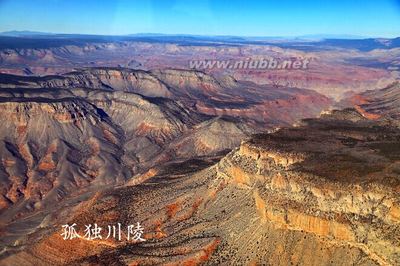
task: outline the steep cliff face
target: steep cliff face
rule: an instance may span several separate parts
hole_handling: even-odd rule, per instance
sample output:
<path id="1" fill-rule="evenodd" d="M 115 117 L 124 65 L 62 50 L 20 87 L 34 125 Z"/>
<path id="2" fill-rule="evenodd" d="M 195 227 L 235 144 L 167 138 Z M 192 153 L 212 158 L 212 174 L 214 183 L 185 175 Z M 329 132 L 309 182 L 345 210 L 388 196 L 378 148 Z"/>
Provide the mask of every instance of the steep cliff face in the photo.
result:
<path id="1" fill-rule="evenodd" d="M 21 77 L 9 75 L 2 75 L 1 79 L 2 81 L 1 88 L 33 88 L 37 87 L 44 88 L 86 88 L 110 90 L 115 90 L 133 92 L 152 97 L 170 97 L 171 95 L 167 87 L 163 84 L 155 77 L 146 72 L 138 70 L 134 71 L 127 69 L 124 70 L 112 68 L 92 68 L 90 69 L 85 69 L 56 76 L 32 77 Z"/>
<path id="2" fill-rule="evenodd" d="M 400 102 L 400 82 L 396 82 L 384 88 L 379 90 L 375 90 L 367 91 L 363 93 L 354 95 L 342 101 L 342 106 L 355 106 L 359 112 L 368 117 L 372 119 L 388 119 L 394 121 L 398 121 L 400 118 L 399 102 Z"/>
<path id="3" fill-rule="evenodd" d="M 400 265 L 400 161 L 399 84 L 395 83 L 382 90 L 357 94 L 344 105 L 356 108 L 322 113 L 318 119 L 299 120 L 306 117 L 315 117 L 332 105 L 331 97 L 339 99 L 349 90 L 358 93 L 367 89 L 384 87 L 395 80 L 399 73 L 369 64 L 395 65 L 399 49 L 364 51 L 327 47 L 310 47 L 303 51 L 270 45 L 233 45 L 224 43 L 195 45 L 177 43 L 120 41 L 78 41 L 66 46 L 69 40 L 54 41 L 59 44 L 35 48 L 23 43 L 23 47 L 0 49 L 0 73 L 18 73 L 23 76 L 0 74 L 0 151 L 0 265 L 278 265 Z M 310 68 L 295 70 L 232 70 L 226 69 L 188 70 L 190 60 L 246 60 L 251 59 L 311 59 Z M 97 223 L 105 234 L 108 226 L 121 223 L 123 227 L 140 222 L 144 228 L 144 243 L 113 239 L 87 240 L 83 238 L 62 240 L 61 225 L 77 223 L 79 235 L 84 236 L 84 225 Z M 262 130 L 273 133 L 251 135 Z"/>
<path id="4" fill-rule="evenodd" d="M 251 82 L 238 81 L 228 76 L 217 78 L 199 71 L 170 69 L 153 71 L 134 70 L 121 68 L 90 68 L 68 73 L 61 76 L 29 77 L 6 75 L 0 75 L 0 88 L 48 88 L 53 89 L 62 88 L 66 89 L 83 88 L 99 89 L 113 91 L 120 91 L 137 93 L 149 97 L 162 97 L 180 101 L 188 108 L 201 113 L 214 116 L 227 116 L 246 119 L 253 122 L 253 126 L 270 127 L 285 124 L 291 124 L 305 117 L 316 117 L 321 111 L 330 107 L 332 103 L 331 99 L 309 90 L 278 86 L 264 85 L 257 85 Z"/>
<path id="5" fill-rule="evenodd" d="M 241 144 L 239 148 L 231 152 L 216 164 L 214 158 L 206 158 L 165 165 L 143 176 L 142 182 L 100 193 L 77 208 L 72 217 L 60 213 L 55 219 L 60 223 L 96 223 L 102 226 L 119 222 L 128 224 L 139 220 L 145 228 L 146 243 L 134 243 L 123 241 L 100 242 L 77 239 L 67 242 L 61 239 L 59 229 L 47 228 L 49 234 L 36 244 L 26 246 L 25 250 L 3 260 L 6 265 L 17 262 L 29 265 L 31 256 L 40 264 L 90 263 L 111 262 L 123 265 L 196 265 L 200 264 L 261 265 L 271 264 L 278 265 L 396 265 L 400 263 L 399 236 L 400 225 L 399 214 L 400 198 L 399 155 L 399 129 L 386 122 L 368 120 L 355 110 L 348 109 L 343 111 L 335 111 L 320 118 L 307 120 L 297 127 L 285 128 L 269 134 L 259 134 Z M 28 243 L 28 237 L 20 243 Z"/>
<path id="6" fill-rule="evenodd" d="M 237 146 L 252 130 L 233 119 L 213 118 L 194 112 L 178 102 L 164 98 L 151 98 L 128 92 L 76 88 L 72 90 L 55 88 L 45 89 L 13 89 L 0 91 L 0 109 L 3 114 L 0 118 L 1 127 L 0 134 L 0 209 L 1 213 L 0 224 L 2 232 L 7 232 L 1 240 L 2 256 L 15 245 L 20 248 L 19 241 L 28 233 L 40 232 L 43 220 L 48 225 L 55 223 L 53 215 L 64 209 L 74 212 L 70 208 L 100 190 L 124 184 L 128 180 L 133 177 L 140 179 L 140 175 L 148 171 L 149 175 L 154 172 L 154 168 L 167 162 L 207 155 L 225 154 L 226 150 Z"/>
<path id="7" fill-rule="evenodd" d="M 360 51 L 357 45 L 350 49 L 344 49 L 331 44 L 327 46 L 319 42 L 300 45 L 295 43 L 250 43 L 234 44 L 227 40 L 221 40 L 216 43 L 200 41 L 201 45 L 193 44 L 193 40 L 171 39 L 167 42 L 161 40 L 154 42 L 145 39 L 138 42 L 133 40 L 129 41 L 104 40 L 91 43 L 84 40 L 75 39 L 71 42 L 68 38 L 57 41 L 48 47 L 47 42 L 30 40 L 24 44 L 24 37 L 13 41 L 17 43 L 22 41 L 22 47 L 10 45 L 6 48 L 0 49 L 0 73 L 6 73 L 24 75 L 39 75 L 60 74 L 69 72 L 78 67 L 88 67 L 121 66 L 146 70 L 175 68 L 184 69 L 190 69 L 189 62 L 193 60 L 220 60 L 245 61 L 251 59 L 268 59 L 272 58 L 277 60 L 306 59 L 311 62 L 306 69 L 260 69 L 245 69 L 213 68 L 205 70 L 212 75 L 220 73 L 231 75 L 240 80 L 247 80 L 260 84 L 279 85 L 283 87 L 295 87 L 315 90 L 324 95 L 338 99 L 342 99 L 347 92 L 351 91 L 359 93 L 368 89 L 382 88 L 395 81 L 398 76 L 395 71 L 390 71 L 387 66 L 396 67 L 399 55 L 399 49 L 395 47 L 391 49 L 378 49 L 370 51 Z"/>
<path id="8" fill-rule="evenodd" d="M 45 198 L 51 202 L 58 201 L 75 188 L 86 186 L 92 183 L 106 184 L 124 180 L 123 168 L 116 166 L 120 160 L 121 154 L 119 150 L 122 144 L 117 139 L 114 143 L 106 137 L 106 132 L 119 139 L 119 133 L 109 121 L 101 119 L 96 109 L 87 102 L 72 99 L 61 101 L 4 102 L 0 104 L 1 111 L 4 115 L 0 118 L 2 126 L 1 131 L 1 158 L 3 163 L 1 173 L 2 207 L 15 203 L 22 199 L 27 200 L 25 208 L 32 209 L 40 206 L 40 201 Z M 104 152 L 99 151 L 104 148 Z M 116 174 L 111 176 L 111 172 Z"/>
<path id="9" fill-rule="evenodd" d="M 313 248 L 313 253 L 296 254 L 297 249 L 289 236 L 281 245 L 284 251 L 282 259 L 290 263 L 311 264 L 315 263 L 356 264 L 368 263 L 383 265 L 397 265 L 399 261 L 399 220 L 397 215 L 400 201 L 399 193 L 400 189 L 398 141 L 400 131 L 395 127 L 375 124 L 365 119 L 361 119 L 356 122 L 336 118 L 337 113 L 315 120 L 310 120 L 298 128 L 284 129 L 269 135 L 260 135 L 242 144 L 239 150 L 224 158 L 218 166 L 218 174 L 226 181 L 252 193 L 255 206 L 261 224 L 271 224 L 279 231 L 305 234 L 303 244 Z M 326 252 L 332 249 L 336 251 L 327 256 Z M 343 249 L 347 250 L 345 255 L 338 250 Z M 352 115 L 360 117 L 354 110 Z"/>
<path id="10" fill-rule="evenodd" d="M 66 74 L 62 76 L 26 77 L 1 75 L 0 105 L 5 115 L 0 118 L 3 125 L 0 136 L 2 142 L 1 195 L 2 222 L 6 227 L 23 217 L 41 212 L 45 215 L 54 201 L 59 202 L 61 206 L 71 198 L 81 194 L 90 195 L 94 189 L 121 184 L 129 178 L 166 162 L 203 156 L 223 154 L 235 147 L 245 138 L 266 122 L 270 126 L 289 123 L 297 118 L 317 113 L 329 100 L 310 91 L 308 97 L 322 100 L 321 105 L 306 107 L 304 113 L 294 111 L 286 115 L 273 112 L 260 116 L 259 108 L 275 109 L 263 101 L 271 102 L 284 108 L 284 101 L 292 101 L 299 105 L 303 103 L 292 97 L 305 91 L 293 89 L 265 88 L 249 83 L 241 83 L 229 77 L 218 79 L 198 71 L 168 70 L 150 72 L 108 68 L 93 68 Z M 12 243 L 21 233 L 12 234 L 6 244 Z M 200 107 L 208 103 L 211 97 L 211 103 L 203 113 Z M 219 111 L 215 108 L 222 103 L 223 108 Z M 227 117 L 216 117 L 211 115 L 227 115 Z"/>
<path id="11" fill-rule="evenodd" d="M 392 75 L 387 70 L 383 69 L 371 68 L 340 63 L 331 63 L 323 62 L 326 55 L 322 53 L 311 62 L 309 69 L 296 71 L 290 70 L 284 70 L 278 71 L 274 70 L 264 71 L 241 71 L 234 74 L 235 78 L 242 80 L 248 80 L 260 84 L 274 84 L 287 87 L 293 87 L 311 89 L 321 94 L 332 98 L 336 100 L 340 100 L 346 97 L 348 92 L 359 93 L 369 90 L 386 87 L 396 80 L 396 75 Z M 351 58 L 352 55 L 345 55 Z M 344 56 L 344 60 L 349 59 Z M 329 56 L 335 57 L 334 54 Z"/>

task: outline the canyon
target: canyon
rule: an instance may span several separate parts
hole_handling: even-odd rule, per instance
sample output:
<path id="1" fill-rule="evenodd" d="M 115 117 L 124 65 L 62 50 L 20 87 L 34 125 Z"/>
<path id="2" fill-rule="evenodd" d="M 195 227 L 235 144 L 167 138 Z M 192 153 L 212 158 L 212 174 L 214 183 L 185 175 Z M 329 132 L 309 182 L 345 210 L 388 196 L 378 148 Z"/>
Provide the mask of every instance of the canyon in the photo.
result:
<path id="1" fill-rule="evenodd" d="M 65 212 L 57 214 L 55 220 L 64 222 L 68 216 L 70 223 L 82 224 L 88 221 L 104 226 L 120 221 L 128 223 L 134 219 L 141 221 L 146 231 L 146 242 L 138 243 L 76 239 L 66 242 L 62 240 L 58 229 L 52 229 L 38 242 L 4 260 L 5 265 L 34 265 L 75 264 L 84 265 L 111 263 L 118 265 L 186 265 L 247 264 L 251 265 L 278 264 L 318 265 L 322 264 L 395 265 L 399 264 L 399 192 L 400 186 L 398 158 L 399 128 L 386 121 L 369 120 L 353 109 L 346 109 L 325 114 L 318 118 L 305 120 L 296 127 L 283 128 L 272 133 L 256 134 L 219 160 L 209 157 L 202 160 L 188 160 L 177 163 L 167 164 L 153 172 L 150 178 L 139 184 L 127 184 L 121 187 L 106 190 L 79 204 L 71 217 Z M 20 243 L 28 242 L 33 235 L 25 237 Z"/>
<path id="2" fill-rule="evenodd" d="M 62 36 L 45 39 L 0 37 L 0 265 L 396 265 L 400 264 L 400 119 L 399 113 L 400 89 L 397 70 L 399 50 L 397 38 L 387 42 L 381 40 L 301 42 L 266 41 L 172 37 L 119 37 L 112 41 L 107 38 Z M 188 69 L 188 59 L 244 60 L 249 57 L 311 58 L 310 68 L 303 70 L 230 71 L 226 69 Z M 119 223 L 125 226 L 139 222 L 144 228 L 144 242 L 110 239 L 62 239 L 62 225 L 77 224 L 79 235 L 84 236 L 83 225 L 95 224 L 104 229 Z"/>
<path id="3" fill-rule="evenodd" d="M 337 100 L 347 97 L 347 93 L 357 93 L 370 89 L 382 88 L 394 82 L 399 76 L 399 61 L 400 51 L 398 39 L 332 40 L 319 41 L 261 40 L 256 41 L 243 38 L 234 39 L 175 36 L 146 36 L 116 37 L 110 38 L 105 36 L 93 37 L 72 36 L 12 37 L 0 37 L 0 56 L 1 72 L 20 75 L 43 75 L 62 74 L 72 71 L 80 67 L 113 67 L 117 66 L 134 69 L 150 70 L 169 69 L 190 69 L 189 61 L 198 60 L 231 60 L 236 61 L 254 59 L 263 59 L 267 60 L 272 58 L 280 60 L 291 59 L 308 59 L 310 63 L 308 69 L 300 69 L 295 71 L 266 69 L 261 70 L 245 69 L 234 70 L 221 68 L 201 69 L 212 75 L 229 75 L 238 80 L 246 80 L 261 84 L 311 89 Z"/>

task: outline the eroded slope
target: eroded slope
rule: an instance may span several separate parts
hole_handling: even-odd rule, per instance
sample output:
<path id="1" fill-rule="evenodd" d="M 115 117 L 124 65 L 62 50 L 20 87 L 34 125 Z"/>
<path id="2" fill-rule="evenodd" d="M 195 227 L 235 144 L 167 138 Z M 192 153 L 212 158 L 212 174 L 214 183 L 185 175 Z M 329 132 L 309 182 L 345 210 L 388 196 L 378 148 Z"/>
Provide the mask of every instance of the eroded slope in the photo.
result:
<path id="1" fill-rule="evenodd" d="M 103 226 L 118 222 L 125 224 L 140 221 L 146 229 L 145 234 L 147 241 L 142 243 L 89 241 L 78 239 L 66 242 L 61 239 L 59 228 L 54 228 L 54 233 L 23 251 L 7 258 L 5 264 L 19 263 L 29 265 L 31 256 L 41 264 L 91 264 L 112 263 L 118 265 L 195 265 L 203 263 L 207 265 L 242 265 L 246 264 L 259 265 L 397 265 L 400 261 L 400 199 L 399 152 L 400 130 L 386 122 L 369 121 L 354 109 L 333 112 L 318 119 L 309 119 L 297 127 L 281 129 L 274 133 L 257 135 L 250 140 L 243 142 L 239 149 L 233 151 L 216 164 L 208 167 L 212 160 L 190 161 L 169 165 L 142 184 L 114 189 L 97 196 L 84 204 L 75 212 L 75 216 L 67 220 L 65 214 L 60 214 L 57 219 L 61 223 L 97 223 Z"/>

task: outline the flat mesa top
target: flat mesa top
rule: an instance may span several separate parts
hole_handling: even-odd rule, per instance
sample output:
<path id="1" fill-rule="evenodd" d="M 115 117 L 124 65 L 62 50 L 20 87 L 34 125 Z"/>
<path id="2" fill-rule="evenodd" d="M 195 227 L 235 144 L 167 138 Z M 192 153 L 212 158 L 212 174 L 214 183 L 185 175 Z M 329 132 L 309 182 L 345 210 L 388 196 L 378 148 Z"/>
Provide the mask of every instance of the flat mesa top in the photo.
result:
<path id="1" fill-rule="evenodd" d="M 302 124 L 298 127 L 284 128 L 270 134 L 258 134 L 245 144 L 258 149 L 285 154 L 301 154 L 305 159 L 290 166 L 292 170 L 310 173 L 328 180 L 345 184 L 367 184 L 376 183 L 393 188 L 400 186 L 400 129 L 386 121 L 372 121 L 362 117 L 359 113 L 354 110 L 347 109 L 343 111 L 335 111 L 328 115 L 324 115 L 320 118 L 303 120 Z"/>

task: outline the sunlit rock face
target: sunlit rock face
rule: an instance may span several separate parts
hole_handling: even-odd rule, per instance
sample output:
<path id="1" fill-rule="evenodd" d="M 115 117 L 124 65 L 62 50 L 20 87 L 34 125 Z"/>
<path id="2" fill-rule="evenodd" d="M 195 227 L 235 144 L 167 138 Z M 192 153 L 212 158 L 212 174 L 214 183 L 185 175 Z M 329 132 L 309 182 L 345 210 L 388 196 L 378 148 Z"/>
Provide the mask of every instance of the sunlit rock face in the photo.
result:
<path id="1" fill-rule="evenodd" d="M 370 119 L 378 120 L 379 119 L 386 119 L 390 120 L 394 122 L 398 122 L 400 115 L 399 109 L 400 93 L 400 82 L 395 82 L 382 89 L 378 90 L 372 90 L 362 93 L 354 95 L 345 99 L 338 104 L 340 106 L 347 106 L 345 107 L 353 106 L 364 116 Z"/>
<path id="2" fill-rule="evenodd" d="M 21 201 L 26 201 L 26 204 L 18 204 L 21 211 L 12 215 L 21 215 L 25 211 L 31 211 L 42 207 L 43 202 L 54 203 L 81 189 L 87 190 L 92 187 L 101 187 L 121 184 L 142 170 L 156 163 L 181 158 L 188 158 L 202 154 L 217 153 L 225 149 L 232 148 L 251 131 L 236 127 L 234 121 L 226 121 L 225 126 L 235 129 L 231 136 L 226 135 L 226 144 L 213 146 L 201 140 L 203 134 L 195 132 L 202 130 L 208 132 L 209 142 L 227 132 L 220 129 L 209 131 L 205 128 L 219 123 L 217 120 L 202 124 L 205 118 L 188 110 L 171 100 L 159 100 L 156 104 L 137 94 L 121 92 L 89 91 L 74 91 L 75 95 L 68 92 L 48 92 L 39 89 L 15 97 L 2 97 L 0 109 L 3 114 L 0 119 L 2 125 L 1 138 L 2 181 L 1 185 L 2 193 L 1 207 L 4 209 Z M 174 143 L 188 142 L 189 136 L 195 145 L 179 153 L 175 153 Z M 182 133 L 190 130 L 194 135 L 187 136 Z M 84 98 L 78 97 L 84 93 Z"/>
<path id="3" fill-rule="evenodd" d="M 273 264 L 324 265 L 338 264 L 397 265 L 400 260 L 398 232 L 399 228 L 399 200 L 400 182 L 398 158 L 400 129 L 387 120 L 372 120 L 353 109 L 325 113 L 321 118 L 305 120 L 296 127 L 284 128 L 269 134 L 257 134 L 223 157 L 210 157 L 160 165 L 137 177 L 138 182 L 129 182 L 124 187 L 108 189 L 81 203 L 68 218 L 65 213 L 59 213 L 55 219 L 59 223 L 97 223 L 104 226 L 118 222 L 130 223 L 134 220 L 143 224 L 147 241 L 142 243 L 132 243 L 125 241 L 87 241 L 79 238 L 65 244 L 60 235 L 60 230 L 52 228 L 38 243 L 26 245 L 24 251 L 15 253 L 2 261 L 9 264 L 17 262 L 26 263 L 32 255 L 39 264 L 85 264 L 105 262 L 132 265 L 152 265 L 156 264 L 177 265 L 184 263 L 188 265 L 244 264 L 257 265 Z"/>
<path id="4" fill-rule="evenodd" d="M 163 172 L 164 164 L 179 163 L 185 160 L 201 160 L 215 156 L 216 160 L 238 146 L 242 141 L 261 129 L 290 124 L 302 117 L 317 115 L 332 103 L 326 97 L 310 91 L 290 88 L 261 86 L 248 82 L 243 83 L 228 76 L 217 79 L 200 71 L 172 70 L 147 71 L 118 68 L 90 68 L 56 76 L 30 77 L 0 75 L 0 109 L 3 114 L 0 118 L 2 126 L 0 132 L 0 194 L 1 229 L 5 234 L 1 241 L 2 249 L 1 258 L 6 258 L 30 245 L 30 239 L 42 239 L 49 229 L 63 219 L 69 219 L 67 212 L 74 216 L 79 204 L 88 200 L 97 192 L 115 188 L 125 184 L 138 185 L 151 179 Z M 277 105 L 282 107 L 281 112 L 273 112 Z M 318 102 L 315 106 L 306 102 Z M 211 245 L 213 251 L 217 242 Z"/>
<path id="5" fill-rule="evenodd" d="M 166 98 L 178 101 L 188 108 L 200 113 L 213 116 L 225 116 L 246 119 L 254 128 L 258 125 L 260 129 L 286 124 L 292 124 L 305 117 L 314 117 L 332 105 L 333 101 L 327 97 L 310 90 L 289 87 L 268 85 L 260 85 L 250 82 L 238 81 L 229 76 L 217 78 L 199 71 L 170 69 L 148 71 L 134 70 L 123 68 L 90 68 L 68 73 L 60 76 L 28 77 L 5 75 L 0 75 L 0 87 L 9 89 L 16 88 L 40 88 L 57 89 L 61 88 L 70 90 L 75 88 L 84 88 L 130 92 L 153 98 L 158 97 Z"/>
<path id="6" fill-rule="evenodd" d="M 3 188 L 1 204 L 2 208 L 12 205 L 21 199 L 32 199 L 24 208 L 34 209 L 42 199 L 60 200 L 77 187 L 89 187 L 93 184 L 104 185 L 114 183 L 120 183 L 155 164 L 177 159 L 214 154 L 234 148 L 246 137 L 268 121 L 271 128 L 274 124 L 290 123 L 299 117 L 315 115 L 330 102 L 325 97 L 307 91 L 261 87 L 250 83 L 245 87 L 239 82 L 229 77 L 219 80 L 201 72 L 181 70 L 168 70 L 148 72 L 125 69 L 95 68 L 69 73 L 63 76 L 26 77 L 3 75 L 0 107 L 5 115 L 1 117 L 4 126 L 1 132 L 3 140 Z M 301 114 L 294 109 L 290 112 L 274 113 L 271 105 L 284 107 L 290 102 L 303 109 Z M 321 106 L 301 105 L 310 100 L 320 100 Z M 211 96 L 216 102 L 204 109 Z M 258 101 L 249 105 L 239 103 L 247 100 Z M 254 112 L 260 108 L 272 111 L 266 113 Z M 225 105 L 225 109 L 218 109 L 222 100 Z M 311 95 L 292 96 L 304 92 Z"/>
<path id="7" fill-rule="evenodd" d="M 72 45 L 67 37 L 65 45 L 61 40 L 57 45 L 46 45 L 45 40 L 35 48 L 29 46 L 10 43 L 0 50 L 1 73 L 24 75 L 57 75 L 73 71 L 77 68 L 90 66 L 94 67 L 121 66 L 134 69 L 152 70 L 157 69 L 190 69 L 190 61 L 197 60 L 231 60 L 235 62 L 248 60 L 273 59 L 279 60 L 306 59 L 310 62 L 305 69 L 247 69 L 207 68 L 203 70 L 213 75 L 226 74 L 234 76 L 237 80 L 245 80 L 260 84 L 287 86 L 313 90 L 337 100 L 345 98 L 348 93 L 358 93 L 371 89 L 382 88 L 394 82 L 399 76 L 398 71 L 392 71 L 385 66 L 397 66 L 400 53 L 398 46 L 398 39 L 385 41 L 394 42 L 390 45 L 383 45 L 380 39 L 374 40 L 361 40 L 358 45 L 345 44 L 344 48 L 340 43 L 339 39 L 337 44 L 319 42 L 297 43 L 274 42 L 270 43 L 242 43 L 238 45 L 230 42 L 206 40 L 198 43 L 179 37 L 175 40 L 154 42 L 121 41 L 89 42 L 75 39 Z M 125 85 L 135 81 L 135 77 L 124 76 L 125 81 L 118 80 L 114 74 L 108 77 L 114 82 Z M 21 38 L 23 44 L 25 39 Z"/>
<path id="8" fill-rule="evenodd" d="M 123 265 L 199 265 L 330 264 L 395 265 L 399 263 L 399 163 L 399 132 L 396 102 L 399 87 L 395 84 L 375 94 L 368 92 L 346 102 L 351 108 L 324 112 L 333 104 L 331 100 L 316 92 L 288 87 L 261 85 L 227 76 L 218 78 L 200 71 L 169 69 L 147 71 L 118 68 L 88 68 L 57 76 L 31 77 L 0 75 L 0 124 L 0 213 L 1 244 L 0 265 L 46 265 L 115 263 Z M 68 241 L 62 239 L 59 228 L 66 223 L 83 225 L 96 223 L 104 228 L 111 224 L 131 224 L 138 221 L 145 227 L 146 242 L 87 240 L 80 238 Z"/>

